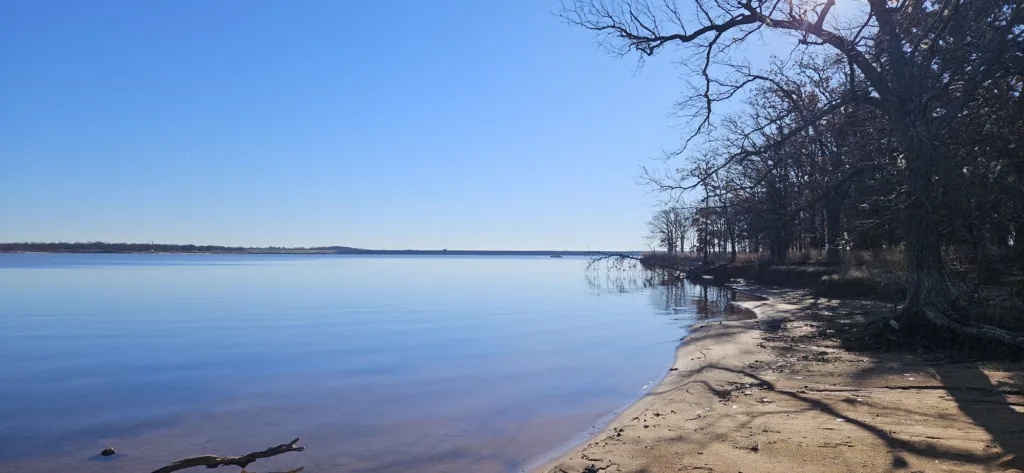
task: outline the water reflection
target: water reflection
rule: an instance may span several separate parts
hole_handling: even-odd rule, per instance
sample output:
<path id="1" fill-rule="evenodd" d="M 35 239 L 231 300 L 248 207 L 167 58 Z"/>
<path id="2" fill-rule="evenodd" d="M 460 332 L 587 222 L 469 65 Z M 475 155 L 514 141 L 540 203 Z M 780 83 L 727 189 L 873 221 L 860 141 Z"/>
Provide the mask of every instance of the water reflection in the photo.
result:
<path id="1" fill-rule="evenodd" d="M 663 373 L 685 328 L 715 309 L 716 289 L 667 284 L 656 273 L 581 271 L 587 262 L 581 258 L 476 257 L 368 257 L 296 256 L 276 258 L 215 255 L 0 255 L 0 444 L 0 472 L 39 473 L 112 473 L 144 471 L 201 453 L 240 454 L 298 436 L 309 449 L 300 455 L 260 459 L 257 472 L 286 472 L 301 464 L 309 471 L 505 473 L 515 471 L 582 432 L 643 393 L 643 386 Z M 115 457 L 92 459 L 108 445 L 119 451 Z M 693 299 L 707 299 L 698 315 Z"/>
<path id="2" fill-rule="evenodd" d="M 679 276 L 675 273 L 666 271 L 592 265 L 586 273 L 586 280 L 592 290 L 605 293 L 622 294 L 646 292 L 652 307 L 659 313 L 676 316 L 684 316 L 688 319 L 706 320 L 729 316 L 729 303 L 737 299 L 737 291 L 729 287 L 694 283 Z"/>

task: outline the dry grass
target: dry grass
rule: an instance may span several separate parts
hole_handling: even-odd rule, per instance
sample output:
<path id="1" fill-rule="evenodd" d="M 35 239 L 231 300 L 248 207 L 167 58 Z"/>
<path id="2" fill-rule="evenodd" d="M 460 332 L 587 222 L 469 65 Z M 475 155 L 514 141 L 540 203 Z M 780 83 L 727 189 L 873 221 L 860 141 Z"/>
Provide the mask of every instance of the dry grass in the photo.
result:
<path id="1" fill-rule="evenodd" d="M 832 297 L 869 297 L 897 304 L 901 304 L 906 292 L 905 283 L 907 271 L 901 247 L 843 252 L 841 265 L 826 266 L 824 252 L 812 251 L 791 251 L 786 266 L 772 265 L 769 253 L 739 253 L 730 268 L 721 268 L 711 276 L 722 278 L 744 278 L 767 284 L 786 286 L 811 286 L 821 295 Z M 980 255 L 968 248 L 950 247 L 944 251 L 955 293 L 961 308 L 958 312 L 970 322 L 997 326 L 1009 330 L 1024 332 L 1024 251 L 1013 248 L 986 252 Z M 701 255 L 686 253 L 670 255 L 666 253 L 648 253 L 643 256 L 650 261 L 679 268 L 693 267 L 702 265 Z M 710 265 L 730 264 L 731 254 L 710 254 Z"/>
<path id="2" fill-rule="evenodd" d="M 770 286 L 810 288 L 816 296 L 834 299 L 865 298 L 885 303 L 893 314 L 897 313 L 905 300 L 907 271 L 901 247 L 865 251 L 849 251 L 842 254 L 841 264 L 828 265 L 823 255 L 813 251 L 791 252 L 786 265 L 772 264 L 768 253 L 740 253 L 731 265 L 729 254 L 712 254 L 711 268 L 705 267 L 700 274 L 720 282 L 739 279 Z M 1006 251 L 979 256 L 957 248 L 946 248 L 945 255 L 955 297 L 954 314 L 961 322 L 993 326 L 1016 333 L 1024 333 L 1024 258 L 1020 258 L 1021 252 Z M 928 347 L 966 358 L 1002 358 L 1015 355 L 998 342 L 959 336 L 952 332 L 938 331 L 913 341 L 922 349 Z M 701 256 L 691 254 L 671 255 L 660 253 L 644 256 L 680 268 L 703 267 Z"/>

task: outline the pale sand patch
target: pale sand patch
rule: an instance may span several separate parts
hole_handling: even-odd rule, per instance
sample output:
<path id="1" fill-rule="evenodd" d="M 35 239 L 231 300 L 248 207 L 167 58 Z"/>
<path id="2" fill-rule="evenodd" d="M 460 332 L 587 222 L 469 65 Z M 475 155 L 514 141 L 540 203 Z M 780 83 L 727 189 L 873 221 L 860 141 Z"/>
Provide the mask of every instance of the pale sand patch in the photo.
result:
<path id="1" fill-rule="evenodd" d="M 909 472 L 1024 471 L 1024 367 L 1019 363 L 986 364 L 929 362 L 930 357 L 907 354 L 853 353 L 843 348 L 835 333 L 892 307 L 875 302 L 818 300 L 801 291 L 743 288 L 770 297 L 768 301 L 735 303 L 757 312 L 757 320 L 700 324 L 678 349 L 673 369 L 651 393 L 623 412 L 595 437 L 536 471 L 545 473 L 614 472 L 859 472 L 904 471 Z"/>

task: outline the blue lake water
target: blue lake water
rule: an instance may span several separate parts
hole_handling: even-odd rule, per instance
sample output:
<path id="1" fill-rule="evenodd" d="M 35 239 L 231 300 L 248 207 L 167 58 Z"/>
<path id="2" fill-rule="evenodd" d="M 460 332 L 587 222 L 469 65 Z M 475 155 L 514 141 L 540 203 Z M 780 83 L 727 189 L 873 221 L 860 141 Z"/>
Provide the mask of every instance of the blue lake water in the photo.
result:
<path id="1" fill-rule="evenodd" d="M 587 269 L 583 258 L 507 257 L 467 257 L 0 254 L 0 472 L 148 472 L 180 458 L 209 453 L 237 455 L 300 438 L 308 450 L 256 462 L 247 471 L 282 471 L 305 465 L 307 472 L 473 471 L 482 473 L 519 471 L 582 435 L 643 393 L 643 386 L 663 376 L 684 329 L 699 318 L 717 316 L 727 291 L 686 285 L 649 285 L 643 278 Z M 95 454 L 110 445 L 120 453 L 107 459 Z"/>

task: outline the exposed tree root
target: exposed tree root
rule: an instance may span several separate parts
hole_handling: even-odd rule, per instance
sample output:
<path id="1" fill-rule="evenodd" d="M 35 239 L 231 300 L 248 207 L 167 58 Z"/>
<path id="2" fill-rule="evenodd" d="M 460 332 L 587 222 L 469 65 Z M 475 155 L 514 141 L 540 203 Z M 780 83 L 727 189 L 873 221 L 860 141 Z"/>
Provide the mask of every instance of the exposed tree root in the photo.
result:
<path id="1" fill-rule="evenodd" d="M 249 453 L 245 455 L 233 457 L 223 457 L 212 455 L 208 455 L 183 459 L 153 471 L 153 473 L 169 473 L 189 468 L 200 466 L 204 466 L 208 468 L 216 468 L 220 466 L 236 466 L 244 468 L 258 459 L 267 458 L 290 452 L 300 452 L 305 450 L 305 447 L 297 446 L 298 438 L 286 444 L 283 444 L 261 451 Z"/>
<path id="2" fill-rule="evenodd" d="M 906 306 L 896 316 L 874 319 L 858 329 L 844 334 L 843 338 L 854 340 L 863 348 L 873 347 L 877 349 L 880 343 L 890 347 L 903 347 L 916 345 L 935 346 L 945 346 L 954 340 L 949 336 L 964 337 L 959 340 L 974 339 L 997 343 L 1015 350 L 1024 349 L 1024 333 L 1015 333 L 992 326 L 960 322 L 949 316 L 947 311 L 930 306 Z"/>
<path id="3" fill-rule="evenodd" d="M 874 390 L 937 390 L 941 391 L 960 390 L 990 394 L 1001 395 L 1024 395 L 1024 390 L 1017 389 L 984 388 L 969 386 L 918 385 L 911 385 L 907 386 L 897 385 L 890 385 L 886 386 L 875 386 L 856 388 L 827 388 L 805 387 L 801 390 L 812 392 L 845 393 L 843 392 L 866 392 Z"/>
<path id="4" fill-rule="evenodd" d="M 940 311 L 928 306 L 924 306 L 919 309 L 926 319 L 934 324 L 948 329 L 960 334 L 975 337 L 1001 342 L 1013 346 L 1024 348 L 1024 334 L 1014 333 L 1000 329 L 996 327 L 985 325 L 967 325 L 953 320 Z"/>
<path id="5" fill-rule="evenodd" d="M 914 385 L 910 386 L 886 386 L 885 389 L 898 390 L 940 390 L 944 391 L 957 390 L 962 390 L 985 393 L 1003 395 L 1022 395 L 1024 392 L 1020 389 L 985 388 L 970 386 L 955 386 Z"/>

